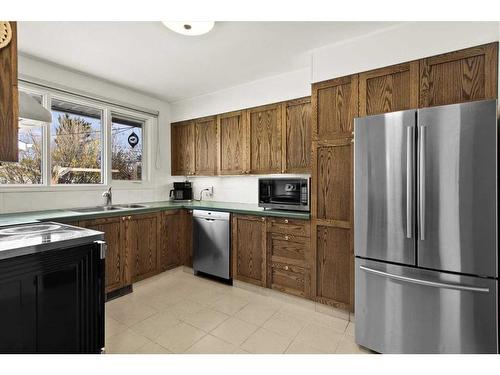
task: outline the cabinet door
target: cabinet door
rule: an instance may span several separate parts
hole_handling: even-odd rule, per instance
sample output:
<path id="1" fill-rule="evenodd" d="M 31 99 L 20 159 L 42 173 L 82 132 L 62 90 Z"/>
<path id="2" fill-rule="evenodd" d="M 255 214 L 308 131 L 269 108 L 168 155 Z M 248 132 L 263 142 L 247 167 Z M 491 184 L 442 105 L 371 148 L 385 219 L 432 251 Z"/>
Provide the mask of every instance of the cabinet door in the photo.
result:
<path id="1" fill-rule="evenodd" d="M 255 174 L 274 173 L 278 173 L 282 172 L 281 159 L 281 148 L 282 144 L 281 137 L 281 107 L 279 103 L 250 109 L 247 112 L 248 134 L 250 158 L 250 172 Z"/>
<path id="2" fill-rule="evenodd" d="M 173 123 L 171 125 L 171 171 L 172 175 L 193 175 L 195 172 L 195 156 L 194 133 L 194 125 L 192 121 L 183 121 L 185 122 Z"/>
<path id="3" fill-rule="evenodd" d="M 158 214 L 151 214 L 128 216 L 125 225 L 126 230 L 125 235 L 125 240 L 127 256 L 127 266 L 131 282 L 135 282 L 151 276 L 157 273 L 158 265 L 158 250 L 157 246 L 158 242 Z"/>
<path id="4" fill-rule="evenodd" d="M 12 32 L 12 37 L 10 43 L 6 46 L 0 49 L 0 161 L 9 161 L 18 162 L 18 85 L 17 62 L 17 27 L 16 22 L 8 22 Z"/>
<path id="5" fill-rule="evenodd" d="M 284 123 L 282 148 L 283 160 L 283 172 L 290 173 L 305 173 L 310 172 L 311 144 L 311 124 L 312 120 L 311 105 L 311 97 L 294 100 L 283 103 L 283 113 L 282 115 Z"/>
<path id="6" fill-rule="evenodd" d="M 359 74 L 359 116 L 366 116 L 409 109 L 417 108 L 418 104 L 418 96 L 419 90 L 418 86 L 419 66 L 418 60 L 406 63 L 382 68 Z"/>
<path id="7" fill-rule="evenodd" d="M 351 137 L 353 129 L 353 121 L 358 113 L 358 75 L 353 75 L 313 84 L 311 98 L 313 110 L 313 138 L 316 140 L 326 140 Z"/>
<path id="8" fill-rule="evenodd" d="M 316 278 L 315 282 L 316 296 L 316 301 L 328 304 L 338 308 L 352 309 L 353 305 L 352 296 L 352 275 L 353 271 L 352 242 L 352 230 L 349 228 L 343 228 L 326 225 L 318 225 L 316 228 Z"/>
<path id="9" fill-rule="evenodd" d="M 218 155 L 219 159 L 218 163 L 219 169 L 219 174 L 224 175 L 244 174 L 247 170 L 247 157 L 245 139 L 246 134 L 245 115 L 245 111 L 238 111 L 219 115 L 217 119 L 219 146 Z"/>
<path id="10" fill-rule="evenodd" d="M 182 211 L 167 211 L 163 213 L 163 228 L 159 238 L 164 238 L 161 242 L 160 261 L 160 269 L 163 271 L 180 266 L 182 263 L 182 257 L 184 245 L 183 236 L 183 222 Z"/>
<path id="11" fill-rule="evenodd" d="M 264 217 L 260 217 L 243 215 L 234 215 L 232 219 L 232 242 L 233 278 L 261 286 L 266 286 L 266 221 Z"/>
<path id="12" fill-rule="evenodd" d="M 105 285 L 106 293 L 116 290 L 126 285 L 124 280 L 125 266 L 125 262 L 124 239 L 122 227 L 122 217 L 113 217 L 109 218 L 105 218 L 92 220 L 80 221 L 78 225 L 85 228 L 92 229 L 103 232 L 104 234 L 104 239 L 107 244 L 105 267 L 105 274 L 106 280 Z"/>
<path id="13" fill-rule="evenodd" d="M 425 107 L 450 104 L 487 99 L 496 99 L 498 80 L 497 72 L 498 56 L 498 42 L 493 43 L 444 54 L 420 60 L 420 107 Z"/>
<path id="14" fill-rule="evenodd" d="M 217 134 L 216 117 L 209 117 L 207 118 L 199 119 L 194 121 L 195 135 L 195 174 L 200 175 L 215 175 L 217 172 Z"/>

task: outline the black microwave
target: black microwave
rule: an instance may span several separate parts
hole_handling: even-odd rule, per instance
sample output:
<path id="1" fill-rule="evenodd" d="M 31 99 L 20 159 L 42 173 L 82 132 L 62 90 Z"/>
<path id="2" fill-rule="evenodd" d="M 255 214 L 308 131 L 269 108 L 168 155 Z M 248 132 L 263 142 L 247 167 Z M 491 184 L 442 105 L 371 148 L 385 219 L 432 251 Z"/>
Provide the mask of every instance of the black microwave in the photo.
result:
<path id="1" fill-rule="evenodd" d="M 268 209 L 278 209 L 304 211 L 310 211 L 310 200 L 309 195 L 310 178 L 260 178 L 258 182 L 259 188 L 259 206 Z"/>

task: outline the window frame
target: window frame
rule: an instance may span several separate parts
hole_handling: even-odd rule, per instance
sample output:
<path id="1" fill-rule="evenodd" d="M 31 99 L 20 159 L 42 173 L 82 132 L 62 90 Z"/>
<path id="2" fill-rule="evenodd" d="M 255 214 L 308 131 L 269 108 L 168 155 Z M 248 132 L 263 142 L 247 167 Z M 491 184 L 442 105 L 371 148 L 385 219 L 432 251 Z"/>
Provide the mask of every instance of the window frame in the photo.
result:
<path id="1" fill-rule="evenodd" d="M 121 188 L 148 188 L 151 184 L 151 161 L 153 157 L 152 142 L 151 138 L 154 127 L 158 127 L 158 117 L 118 105 L 109 104 L 98 99 L 83 97 L 77 93 L 69 93 L 47 87 L 41 87 L 34 83 L 18 82 L 19 90 L 32 94 L 40 95 L 42 99 L 42 104 L 47 110 L 51 111 L 52 98 L 95 108 L 102 111 L 102 136 L 101 140 L 102 166 L 102 183 L 96 184 L 51 184 L 51 177 L 52 154 L 51 145 L 51 123 L 41 123 L 43 143 L 42 148 L 42 184 L 0 184 L 0 192 L 23 191 L 58 191 L 101 190 L 110 186 Z M 113 114 L 137 120 L 144 124 L 142 131 L 142 171 L 141 180 L 113 180 L 111 169 L 111 131 Z"/>

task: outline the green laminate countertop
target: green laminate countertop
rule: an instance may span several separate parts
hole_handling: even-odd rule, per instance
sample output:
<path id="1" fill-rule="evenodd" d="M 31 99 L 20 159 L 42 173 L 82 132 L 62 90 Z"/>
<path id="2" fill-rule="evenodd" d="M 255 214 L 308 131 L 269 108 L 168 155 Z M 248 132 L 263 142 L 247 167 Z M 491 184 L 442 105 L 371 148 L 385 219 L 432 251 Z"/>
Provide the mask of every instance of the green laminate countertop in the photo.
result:
<path id="1" fill-rule="evenodd" d="M 137 203 L 147 206 L 142 208 L 128 208 L 110 211 L 105 211 L 77 212 L 70 209 L 62 209 L 39 211 L 20 212 L 14 213 L 0 214 L 0 226 L 32 223 L 42 221 L 56 221 L 67 222 L 105 217 L 119 216 L 177 209 L 201 209 L 262 216 L 285 217 L 299 219 L 310 219 L 310 212 L 275 210 L 266 210 L 254 204 L 225 202 L 207 201 L 178 202 L 168 201 L 159 201 L 157 202 L 151 202 Z"/>

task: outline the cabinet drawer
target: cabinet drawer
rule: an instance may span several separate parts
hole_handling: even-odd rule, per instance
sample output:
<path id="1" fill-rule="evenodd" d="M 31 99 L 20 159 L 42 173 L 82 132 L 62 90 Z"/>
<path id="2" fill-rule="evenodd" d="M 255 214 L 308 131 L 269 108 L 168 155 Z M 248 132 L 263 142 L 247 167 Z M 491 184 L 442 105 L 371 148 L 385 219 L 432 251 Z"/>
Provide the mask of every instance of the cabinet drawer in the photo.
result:
<path id="1" fill-rule="evenodd" d="M 286 293 L 306 298 L 310 298 L 311 294 L 310 292 L 311 288 L 310 277 L 310 272 L 308 269 L 280 262 L 271 262 L 269 269 L 268 287 Z"/>
<path id="2" fill-rule="evenodd" d="M 267 232 L 279 233 L 288 234 L 297 236 L 301 236 L 310 237 L 310 222 L 307 220 L 301 220 L 282 218 L 269 218 L 268 221 Z"/>
<path id="3" fill-rule="evenodd" d="M 268 233 L 268 240 L 269 252 L 273 260 L 277 260 L 276 258 L 282 258 L 280 260 L 285 260 L 294 264 L 302 265 L 303 266 L 309 262 L 310 258 L 310 239 L 306 237 L 302 237 L 288 234 L 276 233 Z"/>

